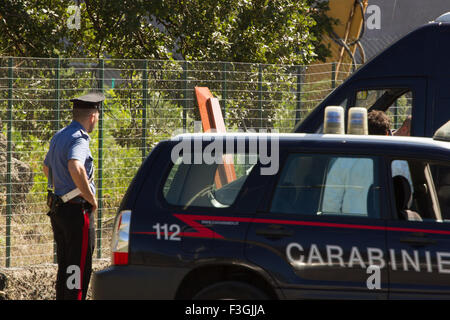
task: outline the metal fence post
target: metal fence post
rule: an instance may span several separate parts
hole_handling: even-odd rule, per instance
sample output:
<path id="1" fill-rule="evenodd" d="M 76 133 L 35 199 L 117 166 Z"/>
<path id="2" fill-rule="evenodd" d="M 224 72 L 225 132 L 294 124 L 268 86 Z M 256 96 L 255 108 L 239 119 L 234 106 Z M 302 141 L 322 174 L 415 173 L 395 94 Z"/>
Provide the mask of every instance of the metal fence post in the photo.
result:
<path id="1" fill-rule="evenodd" d="M 143 105 L 142 112 L 142 161 L 144 161 L 147 152 L 146 151 L 146 140 L 147 118 L 147 112 L 148 90 L 148 61 L 146 60 L 144 61 L 143 72 L 143 84 L 142 101 Z"/>
<path id="2" fill-rule="evenodd" d="M 331 86 L 333 90 L 336 86 L 336 64 L 334 61 L 332 64 L 332 70 L 331 77 L 332 75 L 331 82 Z"/>
<path id="3" fill-rule="evenodd" d="M 303 70 L 302 66 L 297 66 L 296 70 L 297 72 L 296 80 L 297 88 L 296 93 L 297 99 L 296 108 L 295 119 L 295 123 L 299 122 L 301 119 L 301 108 L 302 104 L 301 99 L 302 91 L 301 93 L 302 87 L 302 74 Z"/>
<path id="4" fill-rule="evenodd" d="M 183 115 L 182 119 L 183 123 L 183 129 L 186 130 L 187 126 L 187 108 L 188 100 L 187 96 L 188 88 L 188 63 L 189 62 L 185 61 L 183 63 L 183 81 L 184 85 L 183 96 Z"/>
<path id="5" fill-rule="evenodd" d="M 394 128 L 397 129 L 398 125 L 398 100 L 399 99 L 395 100 L 394 105 Z"/>
<path id="6" fill-rule="evenodd" d="M 224 120 L 226 119 L 226 112 L 227 94 L 227 62 L 225 62 L 223 63 L 222 82 L 222 102 L 223 100 L 222 107 L 222 112 Z"/>
<path id="7" fill-rule="evenodd" d="M 260 125 L 260 129 L 262 129 L 263 125 L 263 114 L 262 87 L 262 65 L 260 64 L 258 64 L 258 103 L 259 111 Z"/>
<path id="8" fill-rule="evenodd" d="M 102 230 L 102 211 L 103 207 L 102 202 L 103 192 L 102 188 L 103 182 L 102 178 L 103 174 L 103 114 L 104 116 L 103 107 L 103 102 L 100 107 L 98 126 L 99 133 L 98 134 L 98 171 L 98 198 L 97 221 L 97 258 L 101 258 L 101 248 L 102 240 L 101 242 Z M 103 92 L 104 82 L 104 60 L 100 58 L 99 63 L 99 78 L 98 87 L 99 91 Z"/>
<path id="9" fill-rule="evenodd" d="M 60 128 L 60 68 L 61 64 L 60 57 L 56 58 L 55 81 L 55 116 L 53 128 L 54 128 L 55 132 L 59 130 Z M 57 250 L 56 243 L 54 240 L 53 245 L 53 262 L 57 264 Z"/>
<path id="10" fill-rule="evenodd" d="M 60 128 L 60 73 L 61 61 L 59 56 L 56 61 L 55 80 L 55 113 L 56 117 L 55 126 L 55 130 L 59 130 Z"/>
<path id="11" fill-rule="evenodd" d="M 8 63 L 8 109 L 7 116 L 8 120 L 7 125 L 7 170 L 6 213 L 6 268 L 10 267 L 11 263 L 11 227 L 12 205 L 12 179 L 11 175 L 12 167 L 12 125 L 13 117 L 12 113 L 13 103 L 13 58 L 9 58 Z"/>

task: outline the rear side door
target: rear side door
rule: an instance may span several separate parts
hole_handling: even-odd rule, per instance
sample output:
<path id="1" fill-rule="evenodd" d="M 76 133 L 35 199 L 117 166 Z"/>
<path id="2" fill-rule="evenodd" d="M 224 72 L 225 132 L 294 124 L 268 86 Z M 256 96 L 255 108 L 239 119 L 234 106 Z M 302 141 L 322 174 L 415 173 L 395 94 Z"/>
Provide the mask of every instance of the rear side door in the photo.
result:
<path id="1" fill-rule="evenodd" d="M 318 298 L 364 298 L 383 299 L 387 298 L 388 283 L 386 257 L 385 220 L 383 220 L 383 190 L 379 176 L 383 169 L 377 157 L 292 152 L 287 154 L 284 162 L 267 195 L 267 205 L 258 212 L 249 228 L 247 239 L 246 256 L 251 262 L 265 269 L 274 277 L 289 299 Z M 369 279 L 373 273 L 378 275 L 378 287 Z"/>
<path id="2" fill-rule="evenodd" d="M 244 243 L 248 222 L 254 214 L 258 200 L 262 195 L 261 190 L 265 186 L 253 184 L 249 186 L 250 177 L 258 161 L 254 154 L 250 156 L 247 149 L 240 150 L 231 144 L 229 153 L 224 139 L 200 140 L 193 141 L 187 137 L 185 143 L 193 148 L 179 149 L 180 142 L 165 143 L 165 148 L 154 161 L 145 176 L 134 206 L 132 215 L 130 247 L 130 263 L 162 267 L 195 266 L 202 261 L 209 263 L 221 261 L 236 262 L 244 260 Z M 214 143 L 216 147 L 214 158 L 207 158 L 206 150 Z M 199 149 L 194 148 L 196 142 Z"/>

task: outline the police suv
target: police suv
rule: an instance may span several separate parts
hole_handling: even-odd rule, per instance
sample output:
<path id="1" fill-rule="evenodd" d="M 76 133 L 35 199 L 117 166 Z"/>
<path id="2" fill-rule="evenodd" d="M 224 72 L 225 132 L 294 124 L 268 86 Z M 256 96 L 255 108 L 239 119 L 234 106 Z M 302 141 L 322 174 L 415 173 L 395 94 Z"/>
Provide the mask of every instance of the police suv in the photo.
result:
<path id="1" fill-rule="evenodd" d="M 93 275 L 93 294 L 95 299 L 289 299 L 332 298 L 345 299 L 450 298 L 450 223 L 443 218 L 442 205 L 450 200 L 450 190 L 437 192 L 434 174 L 450 167 L 450 139 L 450 121 L 431 138 L 356 135 L 348 134 L 282 134 L 266 133 L 184 134 L 158 144 L 139 169 L 122 202 L 115 223 L 112 245 L 112 265 Z"/>

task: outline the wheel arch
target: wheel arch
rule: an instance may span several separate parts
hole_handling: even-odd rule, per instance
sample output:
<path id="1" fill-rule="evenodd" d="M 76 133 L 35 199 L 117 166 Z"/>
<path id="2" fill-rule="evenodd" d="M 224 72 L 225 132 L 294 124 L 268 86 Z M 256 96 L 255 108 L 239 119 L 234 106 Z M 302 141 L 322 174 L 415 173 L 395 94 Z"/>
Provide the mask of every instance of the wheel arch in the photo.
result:
<path id="1" fill-rule="evenodd" d="M 274 280 L 262 269 L 256 266 L 245 264 L 229 263 L 223 262 L 199 266 L 193 269 L 184 277 L 177 290 L 175 299 L 191 299 L 194 295 L 207 286 L 222 281 L 237 281 L 246 283 L 252 285 L 266 293 L 271 299 L 281 299 L 280 292 L 276 287 Z"/>

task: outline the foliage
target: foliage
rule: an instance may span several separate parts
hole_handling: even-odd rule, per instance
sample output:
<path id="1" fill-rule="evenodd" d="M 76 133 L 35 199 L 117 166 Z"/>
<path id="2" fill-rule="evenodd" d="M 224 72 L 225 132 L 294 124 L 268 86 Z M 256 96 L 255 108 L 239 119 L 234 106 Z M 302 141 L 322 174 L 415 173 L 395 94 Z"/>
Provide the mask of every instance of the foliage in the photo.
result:
<path id="1" fill-rule="evenodd" d="M 320 44 L 322 34 L 327 31 L 331 23 L 325 14 L 327 7 L 326 2 L 313 0 L 178 0 L 152 1 L 126 0 L 122 1 L 90 0 L 79 1 L 80 29 L 73 28 L 75 11 L 67 10 L 78 3 L 53 0 L 3 0 L 0 8 L 0 55 L 18 56 L 53 57 L 57 56 L 103 58 L 164 59 L 170 58 L 193 61 L 223 61 L 298 64 L 308 63 L 316 58 L 323 59 L 328 55 L 327 48 Z"/>
<path id="2" fill-rule="evenodd" d="M 148 131 L 159 135 L 158 128 L 167 128 L 165 135 L 170 135 L 170 128 L 186 127 L 188 120 L 199 119 L 194 106 L 193 87 L 203 85 L 210 87 L 216 96 L 224 96 L 224 76 L 233 82 L 228 86 L 229 98 L 223 101 L 227 114 L 227 125 L 247 128 L 272 128 L 280 112 L 287 114 L 296 106 L 292 103 L 285 104 L 286 93 L 295 88 L 296 71 L 274 65 L 282 63 L 288 65 L 301 64 L 327 57 L 328 51 L 321 43 L 322 34 L 330 28 L 331 22 L 326 16 L 327 5 L 325 1 L 307 0 L 183 0 L 147 1 L 128 0 L 122 1 L 90 0 L 67 2 L 51 0 L 4 0 L 0 7 L 0 55 L 52 57 L 77 56 L 106 59 L 105 69 L 119 69 L 117 77 L 123 80 L 110 93 L 106 111 L 118 119 L 116 127 L 111 129 L 111 134 L 120 146 L 136 146 L 140 144 L 142 123 L 138 120 L 144 113 L 143 60 L 113 60 L 109 58 L 158 59 L 152 61 L 148 72 L 146 108 L 148 118 L 156 118 L 146 126 Z M 60 127 L 58 119 L 70 119 L 70 100 L 77 92 L 83 93 L 89 88 L 96 88 L 100 77 L 98 60 L 82 59 L 78 62 L 62 58 L 59 60 L 24 60 L 14 64 L 14 87 L 22 89 L 14 91 L 16 125 L 16 129 L 22 131 L 25 144 L 32 139 L 33 132 L 40 132 L 40 137 L 45 141 Z M 173 59 L 196 61 L 230 61 L 224 71 L 220 65 L 176 63 Z M 79 5 L 80 22 L 78 30 L 71 25 L 76 12 L 67 9 Z M 256 62 L 264 65 L 241 64 L 237 62 Z M 7 79 L 7 69 L 2 68 L 3 80 Z M 291 101 L 296 98 L 294 93 L 287 99 Z M 5 118 L 5 110 L 0 112 L 0 117 Z M 2 66 L 6 67 L 6 59 L 2 59 Z M 171 123 L 160 124 L 169 118 Z M 36 121 L 41 117 L 48 121 Z M 2 99 L 7 98 L 4 90 Z M 69 90 L 64 88 L 81 88 Z"/>

